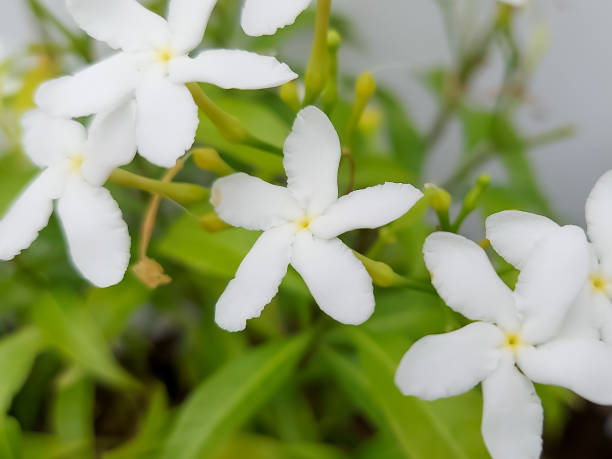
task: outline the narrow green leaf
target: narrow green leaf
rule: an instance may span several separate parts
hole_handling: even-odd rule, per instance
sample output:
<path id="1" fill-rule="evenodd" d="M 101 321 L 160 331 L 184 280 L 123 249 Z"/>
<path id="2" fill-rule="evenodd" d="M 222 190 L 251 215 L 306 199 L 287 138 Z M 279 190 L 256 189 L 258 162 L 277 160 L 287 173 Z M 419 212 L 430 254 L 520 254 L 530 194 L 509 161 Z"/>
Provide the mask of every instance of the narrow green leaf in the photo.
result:
<path id="1" fill-rule="evenodd" d="M 9 408 L 13 398 L 25 382 L 29 374 L 35 359 L 42 348 L 42 342 L 40 334 L 38 330 L 32 327 L 28 327 L 17 332 L 3 339 L 0 343 L 0 373 L 2 380 L 0 387 L 0 406 L 1 414 L 5 414 Z"/>
<path id="2" fill-rule="evenodd" d="M 209 456 L 219 444 L 248 419 L 288 380 L 307 348 L 310 341 L 310 335 L 301 335 L 294 338 L 264 345 L 235 359 L 203 383 L 185 403 L 178 414 L 178 418 L 165 445 L 164 450 L 160 457 L 164 459 L 196 459 Z"/>
<path id="3" fill-rule="evenodd" d="M 138 387 L 138 383 L 116 363 L 108 347 L 101 329 L 92 317 L 88 310 L 72 297 L 68 296 L 62 298 L 62 306 L 49 294 L 43 296 L 33 309 L 33 317 L 35 323 L 41 331 L 43 337 L 47 343 L 55 347 L 71 360 L 93 375 L 105 382 L 126 389 L 134 389 Z"/>
<path id="4" fill-rule="evenodd" d="M 5 459 L 20 459 L 23 457 L 22 452 L 22 446 L 21 429 L 19 423 L 13 417 L 2 417 L 0 420 L 0 458 Z"/>
<path id="5" fill-rule="evenodd" d="M 71 368 L 61 375 L 57 382 L 57 388 L 52 409 L 52 417 L 54 430 L 61 440 L 68 442 L 82 441 L 86 443 L 93 441 L 94 431 L 93 427 L 94 403 L 94 385 L 92 380 L 79 369 Z"/>

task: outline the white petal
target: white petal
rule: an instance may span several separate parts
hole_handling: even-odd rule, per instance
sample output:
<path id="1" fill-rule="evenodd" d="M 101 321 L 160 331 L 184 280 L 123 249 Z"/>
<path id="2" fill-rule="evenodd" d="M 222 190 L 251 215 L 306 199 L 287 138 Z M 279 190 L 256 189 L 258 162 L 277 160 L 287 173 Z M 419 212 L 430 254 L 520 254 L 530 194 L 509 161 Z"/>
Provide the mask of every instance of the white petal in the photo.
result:
<path id="1" fill-rule="evenodd" d="M 274 297 L 282 280 L 286 273 L 291 254 L 291 245 L 294 238 L 294 234 L 290 226 L 285 225 L 264 232 L 243 260 L 234 278 L 229 284 L 217 302 L 215 314 L 215 321 L 220 327 L 230 331 L 239 331 L 245 329 L 247 320 L 259 316 L 264 308 Z"/>
<path id="2" fill-rule="evenodd" d="M 296 236 L 291 263 L 304 280 L 318 305 L 323 311 L 334 319 L 345 324 L 357 325 L 366 321 L 374 311 L 374 301 L 372 281 L 364 266 L 355 256 L 349 248 L 338 239 L 324 240 L 315 238 L 307 231 L 302 231 Z"/>
<path id="3" fill-rule="evenodd" d="M 590 283 L 586 283 L 583 287 L 577 297 L 568 310 L 560 330 L 556 336 L 566 338 L 584 338 L 599 339 L 600 333 L 599 331 L 600 327 L 598 312 L 598 297 L 603 297 L 603 295 L 593 292 Z"/>
<path id="4" fill-rule="evenodd" d="M 500 329 L 493 325 L 482 322 L 476 322 L 449 333 L 427 336 L 417 341 L 403 357 L 395 375 L 395 382 L 403 394 L 416 396 L 424 400 L 431 400 L 458 395 L 469 390 L 488 376 L 497 368 L 501 355 L 501 347 L 504 337 Z"/>
<path id="5" fill-rule="evenodd" d="M 298 15 L 308 7 L 310 0 L 245 0 L 241 18 L 241 25 L 246 34 L 253 36 L 270 35 L 274 34 L 278 28 L 281 28 L 294 23 Z"/>
<path id="6" fill-rule="evenodd" d="M 295 121 L 291 132 L 284 145 L 284 165 L 288 179 L 288 188 L 306 209 L 313 215 L 318 215 L 325 211 L 329 205 L 336 201 L 338 197 L 338 170 L 341 152 L 340 142 L 334 127 L 326 115 L 320 109 L 310 105 L 299 112 Z"/>
<path id="7" fill-rule="evenodd" d="M 522 211 L 504 211 L 489 216 L 486 220 L 486 236 L 497 253 L 508 262 L 520 270 L 539 241 L 553 230 L 560 226 L 546 217 Z"/>
<path id="8" fill-rule="evenodd" d="M 84 277 L 97 287 L 107 287 L 118 283 L 122 280 L 130 259 L 130 239 L 127 226 L 122 217 L 121 211 L 108 191 L 101 187 L 93 187 L 81 179 L 72 177 L 68 182 L 63 195 L 58 202 L 58 212 L 67 241 L 71 258 L 74 264 Z"/>
<path id="9" fill-rule="evenodd" d="M 193 59 L 185 56 L 172 59 L 169 63 L 169 73 L 172 80 L 179 83 L 194 82 L 201 82 L 210 83 L 225 89 L 259 89 L 277 87 L 298 77 L 286 64 L 279 62 L 276 58 L 240 50 L 215 49 L 203 51 Z"/>
<path id="10" fill-rule="evenodd" d="M 600 341 L 589 339 L 559 339 L 534 348 L 530 347 L 522 349 L 518 354 L 518 363 L 522 371 L 532 380 L 538 383 L 556 385 L 570 389 L 582 397 L 595 403 L 608 405 L 612 404 L 612 347 Z"/>
<path id="11" fill-rule="evenodd" d="M 573 226 L 566 226 L 555 230 L 540 242 L 526 262 L 519 276 L 515 289 L 516 305 L 523 318 L 522 332 L 527 341 L 533 344 L 544 342 L 558 332 L 568 310 L 586 281 L 590 262 L 589 249 L 584 233 L 580 228 Z"/>
<path id="12" fill-rule="evenodd" d="M 299 219 L 302 215 L 302 211 L 286 188 L 270 184 L 256 177 L 250 176 L 244 173 L 237 173 L 216 180 L 211 191 L 211 202 L 220 218 L 232 225 L 254 230 L 265 230 Z"/>
<path id="13" fill-rule="evenodd" d="M 137 63 L 134 58 L 126 53 L 119 53 L 80 71 L 73 76 L 67 76 L 48 81 L 40 86 L 35 95 L 35 103 L 46 111 L 53 115 L 67 117 L 79 117 L 112 110 L 131 97 L 140 77 Z"/>
<path id="14" fill-rule="evenodd" d="M 492 457 L 496 459 L 538 459 L 541 453 L 542 445 L 543 409 L 539 398 L 535 391 L 532 383 L 516 369 L 511 355 L 506 355 L 500 362 L 499 367 L 482 383 L 483 399 L 482 433 L 485 443 Z"/>
<path id="15" fill-rule="evenodd" d="M 322 216 L 313 221 L 311 228 L 316 237 L 329 239 L 351 230 L 363 228 L 375 228 L 386 225 L 405 214 L 424 194 L 412 185 L 388 182 L 377 186 L 355 191 L 340 198 L 329 207 Z"/>
<path id="16" fill-rule="evenodd" d="M 89 136 L 87 142 L 85 157 L 82 168 L 83 177 L 91 184 L 95 186 L 100 186 L 104 184 L 113 170 L 120 166 L 128 164 L 133 160 L 136 150 L 135 117 L 136 117 L 135 102 L 131 100 L 109 113 L 97 115 L 94 119 L 89 129 Z"/>
<path id="17" fill-rule="evenodd" d="M 53 117 L 40 110 L 36 109 L 28 112 L 22 117 L 23 137 L 23 144 L 25 152 L 35 165 L 45 167 L 58 162 L 71 155 L 82 154 L 85 143 L 86 135 L 85 129 L 79 122 Z"/>
<path id="18" fill-rule="evenodd" d="M 10 260 L 32 244 L 42 229 L 47 226 L 49 218 L 53 210 L 53 200 L 58 198 L 62 190 L 63 176 L 57 168 L 49 168 L 37 176 L 25 189 L 12 205 L 0 222 L 0 260 Z"/>
<path id="19" fill-rule="evenodd" d="M 136 93 L 137 105 L 137 138 L 139 153 L 150 162 L 159 166 L 168 168 L 174 166 L 177 159 L 183 155 L 193 145 L 198 124 L 198 109 L 191 95 L 185 86 L 176 84 L 163 77 L 152 75 L 141 84 Z"/>
<path id="20" fill-rule="evenodd" d="M 188 52 L 197 47 L 202 40 L 208 20 L 217 0 L 171 0 L 169 4 L 168 15 L 168 22 L 172 38 L 172 47 L 175 52 L 183 54 Z"/>
<path id="21" fill-rule="evenodd" d="M 159 46 L 167 45 L 169 38 L 168 26 L 165 20 L 140 4 L 135 0 L 67 0 L 66 3 L 69 11 L 76 22 L 82 29 L 95 39 L 106 42 L 112 48 L 119 48 L 129 51 L 147 50 Z"/>
<path id="22" fill-rule="evenodd" d="M 602 340 L 609 345 L 612 345 L 612 303 L 609 298 L 601 296 L 597 300 L 597 307 L 598 321 L 600 328 L 600 336 Z"/>
<path id="23" fill-rule="evenodd" d="M 512 331 L 516 329 L 518 325 L 512 292 L 501 280 L 497 275 L 483 249 L 473 242 L 459 235 L 443 232 L 435 232 L 426 239 L 423 249 L 426 265 L 431 274 L 432 282 L 439 294 L 448 306 L 472 320 L 480 320 L 497 323 L 507 330 Z"/>
<path id="24" fill-rule="evenodd" d="M 595 248 L 604 272 L 609 276 L 612 276 L 612 171 L 608 171 L 598 180 L 587 199 L 585 209 L 588 235 Z"/>

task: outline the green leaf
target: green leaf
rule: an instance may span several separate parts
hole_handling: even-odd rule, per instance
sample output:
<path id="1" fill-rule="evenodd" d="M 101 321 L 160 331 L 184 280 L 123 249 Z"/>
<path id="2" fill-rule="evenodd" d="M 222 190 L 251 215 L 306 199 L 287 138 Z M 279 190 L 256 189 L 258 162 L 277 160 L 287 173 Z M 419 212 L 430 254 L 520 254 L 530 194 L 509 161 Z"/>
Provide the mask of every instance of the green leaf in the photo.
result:
<path id="1" fill-rule="evenodd" d="M 32 327 L 28 327 L 17 332 L 3 339 L 0 343 L 0 373 L 2 380 L 0 387 L 0 409 L 2 414 L 5 414 L 10 407 L 13 398 L 25 382 L 29 374 L 34 363 L 35 358 L 42 349 L 42 340 L 39 331 Z"/>
<path id="2" fill-rule="evenodd" d="M 96 288 L 92 289 L 87 299 L 87 306 L 91 311 L 97 322 L 103 330 L 106 338 L 114 338 L 122 331 L 131 314 L 151 296 L 151 291 L 141 282 L 135 278 L 132 274 L 128 273 L 125 278 L 120 284 L 107 288 L 102 289 Z"/>
<path id="3" fill-rule="evenodd" d="M 165 445 L 164 450 L 160 457 L 164 459 L 196 459 L 207 456 L 226 438 L 254 414 L 291 377 L 296 366 L 308 347 L 311 337 L 308 333 L 291 339 L 263 345 L 231 361 L 219 371 L 201 384 L 184 404 L 178 414 L 178 418 Z"/>
<path id="4" fill-rule="evenodd" d="M 67 442 L 76 442 L 81 441 L 85 443 L 93 441 L 94 433 L 93 423 L 94 409 L 94 385 L 91 379 L 80 370 L 76 368 L 71 368 L 61 375 L 57 383 L 57 388 L 52 409 L 53 428 L 60 439 Z"/>
<path id="5" fill-rule="evenodd" d="M 0 457 L 3 459 L 20 459 L 23 457 L 22 452 L 22 446 L 21 429 L 19 423 L 14 418 L 8 417 L 2 417 L 0 420 Z"/>
<path id="6" fill-rule="evenodd" d="M 22 441 L 23 449 L 23 459 L 61 459 L 87 457 L 88 451 L 90 447 L 90 443 L 81 441 L 71 442 L 66 442 L 54 435 L 34 433 L 25 433 Z"/>
<path id="7" fill-rule="evenodd" d="M 62 307 L 50 294 L 42 295 L 40 302 L 33 309 L 33 317 L 35 323 L 41 331 L 46 342 L 59 350 L 68 358 L 91 374 L 105 382 L 124 389 L 134 389 L 139 387 L 136 381 L 116 363 L 109 349 L 102 332 L 88 310 L 72 297 L 68 295 L 62 297 Z"/>

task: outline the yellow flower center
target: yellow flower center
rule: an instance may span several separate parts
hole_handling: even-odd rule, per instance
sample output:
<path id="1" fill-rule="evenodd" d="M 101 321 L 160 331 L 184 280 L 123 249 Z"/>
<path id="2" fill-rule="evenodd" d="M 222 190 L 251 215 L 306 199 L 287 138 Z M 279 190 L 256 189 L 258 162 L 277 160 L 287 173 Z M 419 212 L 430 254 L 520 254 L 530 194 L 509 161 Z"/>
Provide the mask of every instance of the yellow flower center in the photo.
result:
<path id="1" fill-rule="evenodd" d="M 83 164 L 84 159 L 83 155 L 79 154 L 73 156 L 69 158 L 69 171 L 74 174 L 79 173 Z"/>
<path id="2" fill-rule="evenodd" d="M 508 348 L 515 354 L 523 344 L 523 340 L 519 334 L 514 332 L 509 332 L 511 333 L 506 333 L 505 339 L 503 347 Z"/>
<path id="3" fill-rule="evenodd" d="M 592 289 L 596 292 L 603 293 L 607 293 L 608 289 L 608 284 L 606 280 L 603 276 L 594 274 L 589 277 L 592 287 Z"/>
<path id="4" fill-rule="evenodd" d="M 165 64 L 169 62 L 173 57 L 173 53 L 171 49 L 169 47 L 165 47 L 157 50 L 157 54 L 156 56 L 158 61 Z"/>
<path id="5" fill-rule="evenodd" d="M 309 229 L 311 223 L 312 223 L 313 219 L 310 215 L 306 215 L 301 218 L 295 221 L 294 223 L 297 231 L 300 231 Z"/>

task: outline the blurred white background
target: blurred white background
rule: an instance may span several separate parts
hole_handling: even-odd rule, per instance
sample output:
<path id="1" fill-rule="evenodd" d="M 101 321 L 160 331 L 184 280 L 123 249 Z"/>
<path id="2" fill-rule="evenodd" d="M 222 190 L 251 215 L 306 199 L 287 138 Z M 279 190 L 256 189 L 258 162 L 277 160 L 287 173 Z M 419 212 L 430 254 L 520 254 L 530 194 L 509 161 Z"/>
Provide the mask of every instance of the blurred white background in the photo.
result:
<path id="1" fill-rule="evenodd" d="M 536 73 L 530 88 L 530 103 L 521 114 L 521 126 L 527 132 L 536 133 L 566 123 L 576 126 L 576 135 L 571 139 L 532 151 L 544 189 L 563 219 L 583 224 L 584 201 L 596 179 L 612 166 L 612 27 L 612 2 L 608 0 L 532 0 L 532 4 L 521 12 L 520 30 L 526 41 L 534 25 L 547 25 L 550 35 L 550 46 Z M 409 110 L 423 126 L 428 126 L 434 114 L 434 105 L 428 95 L 413 78 L 417 72 L 449 61 L 450 55 L 436 2 L 431 0 L 334 0 L 334 7 L 343 11 L 352 19 L 362 38 L 359 49 L 344 48 L 341 55 L 342 65 L 356 71 L 371 70 L 379 80 L 393 87 L 402 97 Z M 0 45 L 11 51 L 23 46 L 37 34 L 28 14 L 25 0 L 0 0 Z M 442 182 L 449 170 L 449 164 L 458 157 L 461 141 L 458 128 L 452 124 L 430 158 L 428 180 Z M 499 86 L 501 75 L 501 62 L 493 57 L 473 88 L 473 98 L 486 102 Z M 494 5 L 492 0 L 460 0 L 472 4 L 473 11 L 486 15 Z M 63 0 L 46 0 L 48 4 L 61 10 Z M 497 173 L 495 165 L 490 165 L 485 170 Z M 296 44 L 296 49 L 305 49 L 306 44 Z"/>

